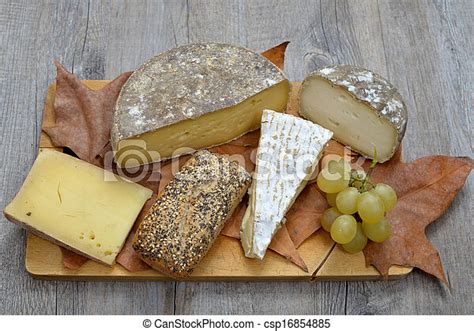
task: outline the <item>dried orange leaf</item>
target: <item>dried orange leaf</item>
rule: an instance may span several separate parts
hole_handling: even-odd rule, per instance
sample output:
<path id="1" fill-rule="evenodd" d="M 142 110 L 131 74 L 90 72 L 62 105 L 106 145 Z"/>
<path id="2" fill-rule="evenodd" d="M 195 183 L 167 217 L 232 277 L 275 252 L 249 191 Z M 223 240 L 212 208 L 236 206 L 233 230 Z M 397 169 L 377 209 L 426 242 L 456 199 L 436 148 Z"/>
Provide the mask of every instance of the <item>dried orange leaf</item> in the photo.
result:
<path id="1" fill-rule="evenodd" d="M 291 262 L 300 267 L 303 271 L 308 272 L 308 269 L 304 261 L 299 254 L 296 249 L 295 245 L 291 239 L 290 234 L 289 236 L 288 230 L 285 223 L 277 232 L 273 238 L 268 248 L 281 255 Z"/>
<path id="2" fill-rule="evenodd" d="M 458 192 L 463 186 L 473 167 L 471 159 L 445 156 L 428 156 L 409 163 L 404 163 L 397 157 L 376 167 L 372 175 L 373 181 L 386 183 L 392 186 L 397 193 L 398 199 L 397 206 L 386 215 L 392 225 L 392 235 L 388 240 L 380 244 L 370 242 L 364 250 L 366 263 L 375 267 L 382 275 L 387 276 L 390 266 L 395 265 L 416 267 L 436 277 L 447 285 L 447 280 L 437 251 L 427 238 L 425 233 L 426 227 L 445 213 Z"/>
<path id="3" fill-rule="evenodd" d="M 155 201 L 158 195 L 155 192 L 152 197 L 147 202 L 142 209 L 121 251 L 117 256 L 116 261 L 118 263 L 131 272 L 136 272 L 151 269 L 148 265 L 140 259 L 138 255 L 135 251 L 132 246 L 135 235 L 139 225 Z"/>
<path id="4" fill-rule="evenodd" d="M 60 247 L 62 255 L 63 255 L 63 265 L 67 268 L 72 270 L 76 270 L 78 269 L 89 260 L 87 257 L 78 254 L 67 249 L 63 247 Z"/>
<path id="5" fill-rule="evenodd" d="M 328 208 L 325 196 L 317 189 L 316 183 L 311 183 L 306 186 L 286 215 L 287 220 L 286 224 L 291 238 L 296 247 L 298 247 L 308 238 L 321 227 L 320 218 L 324 210 Z"/>
<path id="6" fill-rule="evenodd" d="M 261 55 L 265 57 L 282 70 L 284 69 L 284 62 L 287 45 L 291 42 L 287 41 L 286 41 L 276 46 L 261 53 Z"/>
<path id="7" fill-rule="evenodd" d="M 291 238 L 286 225 L 284 225 L 277 232 L 273 238 L 269 246 L 269 249 L 277 253 L 296 265 L 306 272 L 308 272 L 308 269 L 304 261 L 299 254 L 294 243 Z M 224 235 L 236 239 L 240 239 L 240 228 L 247 206 L 247 202 L 243 201 L 236 209 L 224 228 L 220 233 Z"/>
<path id="8" fill-rule="evenodd" d="M 247 208 L 248 200 L 246 196 L 243 201 L 237 206 L 233 214 L 230 219 L 226 223 L 226 224 L 220 234 L 236 239 L 240 239 L 240 229 L 243 218 Z"/>

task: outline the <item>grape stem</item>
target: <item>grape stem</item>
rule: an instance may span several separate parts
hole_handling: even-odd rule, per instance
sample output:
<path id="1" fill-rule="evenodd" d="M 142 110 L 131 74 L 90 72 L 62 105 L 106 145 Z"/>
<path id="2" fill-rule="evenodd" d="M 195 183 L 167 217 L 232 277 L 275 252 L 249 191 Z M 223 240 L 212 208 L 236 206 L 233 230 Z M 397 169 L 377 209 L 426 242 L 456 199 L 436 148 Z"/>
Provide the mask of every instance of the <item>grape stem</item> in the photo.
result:
<path id="1" fill-rule="evenodd" d="M 370 181 L 370 177 L 372 173 L 378 162 L 377 159 L 377 153 L 375 145 L 374 147 L 374 158 L 373 158 L 366 175 L 364 179 L 361 178 L 360 179 L 358 175 L 353 176 L 356 178 L 351 178 L 350 182 L 350 186 L 353 186 L 353 183 L 357 181 L 357 182 L 361 182 L 361 186 L 358 189 L 360 193 L 366 192 L 369 190 L 368 187 L 369 185 L 372 189 L 374 186 Z"/>

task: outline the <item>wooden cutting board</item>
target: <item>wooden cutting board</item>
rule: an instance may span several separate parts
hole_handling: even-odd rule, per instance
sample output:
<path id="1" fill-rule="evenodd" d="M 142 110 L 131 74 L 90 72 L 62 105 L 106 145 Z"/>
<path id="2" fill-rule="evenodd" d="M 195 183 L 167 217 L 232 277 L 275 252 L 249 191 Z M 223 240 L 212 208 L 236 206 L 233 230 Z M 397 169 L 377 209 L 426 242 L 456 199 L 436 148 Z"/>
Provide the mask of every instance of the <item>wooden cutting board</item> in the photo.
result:
<path id="1" fill-rule="evenodd" d="M 373 266 L 366 267 L 363 253 L 353 254 L 345 253 L 334 243 L 326 232 L 320 230 L 315 233 L 298 248 L 299 253 L 307 265 L 309 270 L 308 274 L 281 256 L 269 250 L 262 261 L 245 258 L 239 240 L 220 235 L 210 251 L 188 279 L 204 281 L 231 280 L 261 281 L 266 280 L 353 280 L 383 279 Z M 46 279 L 97 280 L 169 280 L 169 278 L 152 269 L 144 271 L 131 273 L 118 264 L 113 267 L 109 267 L 90 261 L 77 270 L 71 270 L 64 267 L 62 261 L 62 254 L 59 247 L 30 233 L 27 238 L 26 261 L 26 269 L 33 277 Z M 43 117 L 43 128 L 54 125 L 54 118 L 53 105 L 55 94 L 55 84 L 48 88 Z M 392 266 L 389 272 L 389 279 L 399 278 L 407 275 L 412 271 L 411 267 Z M 42 131 L 40 139 L 40 148 L 54 148 L 48 136 Z M 99 89 L 110 81 L 83 81 L 86 85 L 93 89 Z"/>

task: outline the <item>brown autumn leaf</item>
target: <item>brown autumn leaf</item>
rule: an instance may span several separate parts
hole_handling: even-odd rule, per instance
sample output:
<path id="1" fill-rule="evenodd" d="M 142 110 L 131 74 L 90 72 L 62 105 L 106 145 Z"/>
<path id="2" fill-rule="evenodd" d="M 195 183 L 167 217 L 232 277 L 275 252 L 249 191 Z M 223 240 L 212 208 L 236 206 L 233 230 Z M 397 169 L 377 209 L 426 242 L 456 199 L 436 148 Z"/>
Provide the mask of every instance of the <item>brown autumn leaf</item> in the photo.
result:
<path id="1" fill-rule="evenodd" d="M 287 45 L 291 42 L 287 41 L 286 41 L 276 46 L 261 53 L 261 55 L 265 57 L 282 70 L 284 69 L 284 62 Z"/>
<path id="2" fill-rule="evenodd" d="M 306 272 L 309 272 L 306 264 L 299 254 L 297 248 L 290 235 L 288 228 L 285 223 L 277 232 L 273 238 L 268 248 L 282 256 Z M 237 207 L 232 216 L 227 222 L 221 233 L 223 235 L 240 240 L 240 228 L 247 206 L 247 199 L 244 199 Z"/>
<path id="3" fill-rule="evenodd" d="M 76 270 L 78 269 L 89 260 L 87 257 L 78 254 L 65 248 L 60 246 L 61 251 L 63 258 L 63 265 L 67 268 L 72 270 Z"/>
<path id="4" fill-rule="evenodd" d="M 80 81 L 75 75 L 68 72 L 59 62 L 55 62 L 57 69 L 57 76 L 56 80 L 57 88 L 56 96 L 54 102 L 55 126 L 44 128 L 43 129 L 51 139 L 54 145 L 60 147 L 68 147 L 81 159 L 93 164 L 100 165 L 100 159 L 98 157 L 110 140 L 110 133 L 112 114 L 115 103 L 122 86 L 131 74 L 131 72 L 122 74 L 101 89 L 96 91 L 89 88 Z"/>
<path id="5" fill-rule="evenodd" d="M 153 196 L 146 202 L 139 215 L 132 229 L 129 234 L 125 243 L 122 249 L 117 256 L 116 262 L 121 265 L 129 271 L 134 272 L 142 271 L 150 269 L 150 266 L 141 260 L 138 255 L 135 251 L 132 246 L 135 235 L 139 225 L 146 215 L 146 214 L 151 207 L 155 201 L 158 193 L 154 192 Z"/>
<path id="6" fill-rule="evenodd" d="M 242 221 L 248 205 L 248 196 L 245 196 L 240 204 L 236 208 L 231 218 L 227 221 L 224 227 L 221 232 L 221 234 L 236 239 L 240 239 L 240 229 Z"/>
<path id="7" fill-rule="evenodd" d="M 438 252 L 427 238 L 425 233 L 426 227 L 445 213 L 458 192 L 463 186 L 473 167 L 472 160 L 468 158 L 452 157 L 439 155 L 424 157 L 409 163 L 401 162 L 400 151 L 396 156 L 386 163 L 378 165 L 374 170 L 372 178 L 375 183 L 381 182 L 391 185 L 397 193 L 398 202 L 395 208 L 386 215 L 392 225 L 392 236 L 382 244 L 370 242 L 364 250 L 367 265 L 373 265 L 383 276 L 387 276 L 390 266 L 395 265 L 416 267 L 436 277 L 448 285 Z"/>
<path id="8" fill-rule="evenodd" d="M 329 208 L 325 196 L 318 189 L 316 183 L 309 183 L 300 194 L 293 205 L 287 213 L 286 216 L 287 221 L 286 224 L 289 234 L 296 247 L 299 247 L 304 241 L 321 227 L 320 218 L 325 209 Z"/>
<path id="9" fill-rule="evenodd" d="M 291 238 L 287 228 L 286 224 L 282 224 L 284 225 L 277 231 L 268 247 L 271 250 L 279 254 L 302 269 L 303 271 L 308 272 L 308 268 L 306 264 L 299 254 L 295 245 Z"/>

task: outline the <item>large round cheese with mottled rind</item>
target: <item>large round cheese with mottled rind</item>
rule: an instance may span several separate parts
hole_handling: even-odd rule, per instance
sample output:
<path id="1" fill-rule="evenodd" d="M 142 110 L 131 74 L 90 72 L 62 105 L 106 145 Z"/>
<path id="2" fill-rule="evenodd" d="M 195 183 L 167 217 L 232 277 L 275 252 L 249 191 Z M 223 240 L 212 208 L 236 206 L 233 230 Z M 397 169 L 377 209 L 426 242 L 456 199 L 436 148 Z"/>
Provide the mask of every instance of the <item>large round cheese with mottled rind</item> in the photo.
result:
<path id="1" fill-rule="evenodd" d="M 391 158 L 399 146 L 405 133 L 407 122 L 407 109 L 403 100 L 396 88 L 381 76 L 369 70 L 349 65 L 332 65 L 321 68 L 306 77 L 302 85 L 299 96 L 299 111 L 302 116 L 334 132 L 335 139 L 363 155 L 372 159 L 376 157 L 378 162 L 384 162 Z"/>
<path id="2" fill-rule="evenodd" d="M 259 54 L 243 47 L 217 43 L 186 44 L 155 56 L 134 72 L 124 85 L 117 100 L 113 120 L 111 139 L 112 145 L 116 153 L 116 159 L 121 166 L 132 166 L 170 158 L 196 150 L 225 143 L 260 127 L 260 120 L 263 109 L 269 108 L 280 112 L 285 110 L 289 91 L 289 83 L 282 71 L 268 60 Z M 146 155 L 137 155 L 137 150 Z M 134 155 L 129 155 L 132 149 Z"/>

